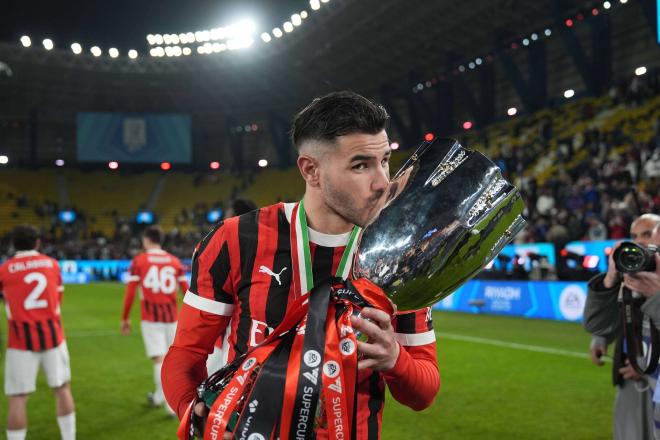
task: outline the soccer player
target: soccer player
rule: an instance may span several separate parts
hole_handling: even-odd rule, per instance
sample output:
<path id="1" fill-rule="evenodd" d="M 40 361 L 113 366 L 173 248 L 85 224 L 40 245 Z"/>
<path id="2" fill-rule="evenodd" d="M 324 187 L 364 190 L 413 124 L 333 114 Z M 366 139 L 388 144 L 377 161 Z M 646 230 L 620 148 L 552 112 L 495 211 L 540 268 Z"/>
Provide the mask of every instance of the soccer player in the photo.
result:
<path id="1" fill-rule="evenodd" d="M 137 288 L 140 287 L 141 319 L 141 330 L 147 356 L 152 359 L 155 391 L 147 395 L 149 402 L 155 406 L 164 405 L 167 410 L 171 411 L 164 398 L 161 382 L 161 368 L 164 357 L 173 340 L 177 323 L 177 304 L 176 295 L 177 285 L 184 294 L 188 289 L 188 283 L 183 266 L 179 259 L 160 248 L 163 241 L 163 231 L 157 226 L 149 226 L 143 233 L 142 242 L 145 252 L 138 255 L 132 260 L 125 297 L 121 326 L 121 330 L 124 335 L 130 334 L 131 328 L 129 317 Z"/>
<path id="2" fill-rule="evenodd" d="M 14 228 L 11 237 L 16 254 L 0 266 L 0 289 L 4 296 L 8 322 L 8 344 L 5 363 L 5 393 L 8 397 L 7 440 L 25 440 L 27 428 L 27 412 L 26 407 L 29 394 L 35 391 L 37 375 L 40 365 L 44 370 L 48 385 L 53 389 L 56 401 L 56 414 L 62 440 L 75 439 L 76 430 L 74 401 L 69 386 L 71 375 L 68 351 L 61 320 L 60 307 L 64 289 L 59 266 L 57 261 L 37 251 L 41 243 L 37 231 L 33 226 L 22 225 Z"/>
<path id="3" fill-rule="evenodd" d="M 181 418 L 195 395 L 195 389 L 206 377 L 206 359 L 219 335 L 226 334 L 229 361 L 261 342 L 282 320 L 289 306 L 297 295 L 292 255 L 291 235 L 295 233 L 296 247 L 308 237 L 312 265 L 299 273 L 312 273 L 315 285 L 336 273 L 354 226 L 366 226 L 379 214 L 389 193 L 389 161 L 391 150 L 385 127 L 389 118 L 384 108 L 353 92 L 338 92 L 316 99 L 295 117 L 292 133 L 293 142 L 298 151 L 298 167 L 306 184 L 304 204 L 280 203 L 225 220 L 203 240 L 193 256 L 191 287 L 185 296 L 175 340 L 166 357 L 163 368 L 163 384 L 167 400 Z M 379 438 L 386 384 L 396 400 L 416 410 L 424 409 L 432 403 L 439 388 L 440 381 L 436 359 L 435 338 L 429 309 L 400 314 L 393 320 L 385 311 L 366 307 L 361 313 L 366 319 L 352 317 L 352 326 L 370 338 L 367 342 L 358 342 L 359 359 L 352 439 Z M 208 413 L 202 401 L 193 409 L 198 416 L 205 417 Z M 296 233 L 303 223 L 298 218 L 305 216 L 309 234 Z M 319 430 L 317 434 L 323 438 L 328 434 Z"/>

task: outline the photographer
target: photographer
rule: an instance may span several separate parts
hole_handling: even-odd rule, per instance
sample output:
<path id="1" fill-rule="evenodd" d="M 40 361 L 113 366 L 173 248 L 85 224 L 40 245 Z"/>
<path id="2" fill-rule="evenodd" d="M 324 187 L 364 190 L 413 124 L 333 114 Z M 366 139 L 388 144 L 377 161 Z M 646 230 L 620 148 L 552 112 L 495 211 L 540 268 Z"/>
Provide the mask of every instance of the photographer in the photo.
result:
<path id="1" fill-rule="evenodd" d="M 619 312 L 618 295 L 624 278 L 615 266 L 612 252 L 609 258 L 607 272 L 596 276 L 590 280 L 584 315 L 584 328 L 593 335 L 590 349 L 592 362 L 601 367 L 604 363 L 600 357 L 607 354 L 607 344 L 616 341 L 613 359 L 613 384 L 618 387 L 614 410 L 614 439 L 652 439 L 654 426 L 652 414 L 652 389 L 649 393 L 647 378 L 643 377 L 634 370 L 623 352 L 623 328 Z M 645 247 L 652 243 L 654 228 L 660 224 L 660 216 L 653 214 L 644 214 L 635 220 L 631 226 L 630 236 L 635 243 Z M 650 317 L 660 316 L 660 304 L 650 303 L 642 305 L 642 311 Z M 627 284 L 631 279 L 634 286 L 640 273 L 633 276 L 626 276 Z M 637 290 L 629 286 L 632 291 Z"/>

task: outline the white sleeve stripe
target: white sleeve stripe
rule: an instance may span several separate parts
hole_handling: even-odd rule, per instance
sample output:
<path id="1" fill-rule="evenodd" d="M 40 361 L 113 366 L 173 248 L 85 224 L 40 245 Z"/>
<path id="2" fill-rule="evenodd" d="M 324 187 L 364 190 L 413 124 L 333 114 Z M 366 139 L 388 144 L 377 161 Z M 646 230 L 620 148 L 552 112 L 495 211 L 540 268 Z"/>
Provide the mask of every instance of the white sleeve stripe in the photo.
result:
<path id="1" fill-rule="evenodd" d="M 64 286 L 58 286 L 58 291 L 60 292 L 64 291 Z"/>
<path id="2" fill-rule="evenodd" d="M 184 297 L 183 302 L 199 310 L 222 316 L 231 316 L 235 305 L 220 302 L 205 298 L 195 294 L 188 290 Z"/>
<path id="3" fill-rule="evenodd" d="M 179 278 L 178 276 L 178 281 L 186 281 L 188 280 L 187 276 L 180 276 Z"/>
<path id="4" fill-rule="evenodd" d="M 136 275 L 132 275 L 130 276 L 129 276 L 127 280 L 130 282 L 131 281 L 139 281 L 140 279 L 140 277 Z"/>
<path id="5" fill-rule="evenodd" d="M 435 342 L 436 340 L 435 332 L 432 330 L 422 333 L 409 334 L 403 333 L 395 333 L 395 338 L 401 345 L 406 346 L 419 346 L 429 344 Z"/>

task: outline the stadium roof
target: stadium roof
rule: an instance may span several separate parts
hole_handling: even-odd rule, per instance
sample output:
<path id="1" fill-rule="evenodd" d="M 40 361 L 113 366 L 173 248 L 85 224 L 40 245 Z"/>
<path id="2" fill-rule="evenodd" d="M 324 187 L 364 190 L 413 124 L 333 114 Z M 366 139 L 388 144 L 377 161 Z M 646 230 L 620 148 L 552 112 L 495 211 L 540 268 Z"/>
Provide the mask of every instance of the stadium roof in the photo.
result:
<path id="1" fill-rule="evenodd" d="M 330 0 L 312 15 L 309 2 L 302 0 L 268 1 L 222 1 L 200 0 L 189 2 L 162 0 L 155 9 L 154 2 L 134 2 L 119 0 L 110 3 L 77 0 L 67 2 L 66 9 L 58 2 L 15 2 L 0 15 L 0 39 L 6 42 L 0 49 L 0 61 L 27 65 L 46 63 L 57 68 L 50 72 L 51 78 L 58 74 L 57 67 L 120 73 L 168 74 L 161 77 L 169 84 L 189 85 L 238 110 L 261 105 L 264 109 L 296 106 L 310 97 L 331 89 L 350 88 L 374 95 L 382 84 L 393 84 L 407 89 L 411 70 L 426 76 L 449 72 L 459 63 L 487 55 L 515 38 L 561 24 L 563 17 L 600 3 L 595 1 L 439 0 Z M 202 56 L 193 52 L 190 57 L 170 58 L 154 58 L 150 56 L 146 35 L 151 33 L 184 32 L 226 24 L 249 16 L 256 24 L 256 42 L 248 49 Z M 310 11 L 310 16 L 301 28 L 265 44 L 258 36 L 263 31 L 268 32 L 302 10 Z M 77 40 L 87 49 L 92 45 L 118 48 L 123 56 L 113 60 L 105 54 L 97 59 L 86 51 L 80 56 L 73 55 L 68 45 Z M 32 35 L 36 47 L 25 49 L 19 45 L 20 35 Z M 45 36 L 55 41 L 55 49 L 46 55 L 40 43 Z M 129 48 L 137 49 L 141 57 L 130 61 L 125 54 Z M 150 75 L 150 84 L 160 80 Z"/>

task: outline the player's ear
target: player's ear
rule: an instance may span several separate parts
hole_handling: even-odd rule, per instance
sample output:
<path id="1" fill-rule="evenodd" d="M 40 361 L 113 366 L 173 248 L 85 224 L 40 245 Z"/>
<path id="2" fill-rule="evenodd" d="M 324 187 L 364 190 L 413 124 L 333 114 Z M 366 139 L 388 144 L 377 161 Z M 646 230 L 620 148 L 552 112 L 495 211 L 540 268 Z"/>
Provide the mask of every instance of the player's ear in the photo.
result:
<path id="1" fill-rule="evenodd" d="M 305 154 L 300 154 L 297 160 L 297 164 L 302 176 L 306 183 L 313 187 L 317 187 L 319 184 L 319 179 L 320 175 L 319 170 L 319 162 L 313 157 L 309 155 Z"/>

